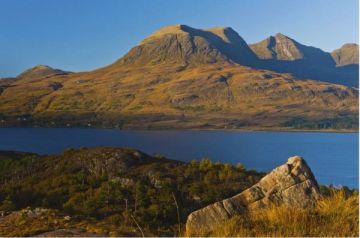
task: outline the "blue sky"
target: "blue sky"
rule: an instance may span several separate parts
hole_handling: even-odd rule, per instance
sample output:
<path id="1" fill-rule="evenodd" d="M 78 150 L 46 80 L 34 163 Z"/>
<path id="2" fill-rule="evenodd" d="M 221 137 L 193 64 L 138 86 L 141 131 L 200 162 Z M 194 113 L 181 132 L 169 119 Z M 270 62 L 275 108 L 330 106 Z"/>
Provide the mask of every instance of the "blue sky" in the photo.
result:
<path id="1" fill-rule="evenodd" d="M 15 76 L 22 71 L 37 64 L 45 64 L 57 68 L 73 71 L 84 71 L 107 65 L 119 58 L 145 37 L 160 27 L 171 24 L 184 24 L 197 28 L 205 28 L 215 26 L 230 26 L 235 30 L 249 43 L 254 43 L 278 32 L 285 34 L 304 44 L 314 46 L 330 51 L 348 42 L 358 42 L 358 0 L 183 0 L 179 1 L 171 0 L 0 0 L 0 77 Z"/>

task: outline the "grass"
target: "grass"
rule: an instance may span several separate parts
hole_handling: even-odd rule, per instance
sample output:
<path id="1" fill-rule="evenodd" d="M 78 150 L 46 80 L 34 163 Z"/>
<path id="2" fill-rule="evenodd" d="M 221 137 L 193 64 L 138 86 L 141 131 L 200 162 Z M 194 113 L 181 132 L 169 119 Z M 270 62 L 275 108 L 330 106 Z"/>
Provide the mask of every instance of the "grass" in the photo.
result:
<path id="1" fill-rule="evenodd" d="M 335 237 L 359 237 L 359 209 L 358 194 L 348 195 L 342 190 L 335 191 L 329 196 L 319 200 L 314 208 L 300 209 L 296 209 L 283 206 L 277 207 L 273 206 L 256 212 L 234 217 L 230 220 L 223 224 L 220 224 L 210 231 L 208 230 L 188 231 L 187 236 L 197 236 L 246 237 L 266 237 L 270 236 L 281 237 Z"/>
<path id="2" fill-rule="evenodd" d="M 220 224 L 210 231 L 204 230 L 189 231 L 183 236 L 218 237 L 324 237 L 358 237 L 359 231 L 359 222 L 358 193 L 347 195 L 344 190 L 334 190 L 332 194 L 318 201 L 317 205 L 313 208 L 303 209 L 296 209 L 283 206 L 278 207 L 274 206 L 251 213 L 235 217 L 223 224 Z M 49 231 L 60 229 L 74 228 L 96 234 L 106 234 L 110 236 L 139 236 L 141 235 L 131 220 L 126 221 L 121 214 L 114 215 L 101 220 L 75 216 L 68 220 L 64 219 L 65 215 L 51 209 L 45 209 L 39 215 L 35 216 L 27 212 L 29 210 L 25 209 L 3 220 L 0 218 L 0 235 L 13 236 L 27 236 L 37 235 Z M 141 227 L 146 229 L 146 236 L 158 236 L 163 233 L 159 230 L 153 234 L 148 227 Z M 13 229 L 15 224 L 18 229 Z"/>
<path id="3" fill-rule="evenodd" d="M 206 105 L 188 105 L 190 106 L 176 107 L 176 109 L 177 109 L 185 111 L 195 112 L 204 111 L 206 107 L 204 106 Z"/>

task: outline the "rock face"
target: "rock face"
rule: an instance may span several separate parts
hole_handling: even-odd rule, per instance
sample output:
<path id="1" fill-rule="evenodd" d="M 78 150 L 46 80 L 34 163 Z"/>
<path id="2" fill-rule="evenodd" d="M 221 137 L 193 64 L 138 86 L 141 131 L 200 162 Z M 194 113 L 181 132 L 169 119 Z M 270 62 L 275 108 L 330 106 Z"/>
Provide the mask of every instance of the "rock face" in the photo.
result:
<path id="1" fill-rule="evenodd" d="M 312 206 L 317 199 L 321 197 L 317 182 L 310 169 L 303 158 L 297 156 L 289 158 L 286 163 L 276 168 L 263 178 L 255 185 L 235 196 L 213 204 L 192 213 L 188 217 L 185 230 L 189 231 L 199 229 L 210 229 L 217 224 L 225 221 L 233 216 L 259 209 L 264 208 L 272 204 L 303 208 Z"/>
<path id="2" fill-rule="evenodd" d="M 278 33 L 274 36 L 270 36 L 270 37 L 255 44 L 249 45 L 255 54 L 261 59 L 287 60 L 296 60 L 304 58 L 303 51 L 302 53 L 298 46 L 300 44 L 285 35 Z"/>
<path id="3" fill-rule="evenodd" d="M 334 50 L 331 54 L 337 65 L 338 66 L 354 65 L 358 65 L 359 63 L 359 46 L 356 44 L 344 44 L 341 48 Z"/>
<path id="4" fill-rule="evenodd" d="M 282 61 L 282 65 L 287 61 L 295 61 L 297 60 L 302 62 L 301 66 L 305 66 L 307 64 L 312 64 L 317 63 L 316 67 L 321 68 L 325 66 L 328 67 L 333 67 L 335 64 L 331 56 L 328 52 L 325 52 L 318 48 L 304 45 L 298 42 L 291 38 L 280 33 L 277 34 L 257 43 L 249 45 L 250 47 L 259 59 L 268 60 Z"/>

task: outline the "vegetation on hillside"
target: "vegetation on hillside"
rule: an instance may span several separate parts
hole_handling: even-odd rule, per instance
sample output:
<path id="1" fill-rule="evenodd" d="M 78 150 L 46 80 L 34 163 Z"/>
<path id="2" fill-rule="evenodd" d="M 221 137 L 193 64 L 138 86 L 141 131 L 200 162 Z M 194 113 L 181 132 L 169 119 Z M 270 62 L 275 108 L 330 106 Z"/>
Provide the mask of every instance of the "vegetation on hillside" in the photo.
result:
<path id="1" fill-rule="evenodd" d="M 187 217 L 192 211 L 202 208 L 209 204 L 232 196 L 257 183 L 265 174 L 247 170 L 240 164 L 236 166 L 222 163 L 214 163 L 207 159 L 186 163 L 167 159 L 161 156 L 150 156 L 131 149 L 103 148 L 83 149 L 68 149 L 60 156 L 43 156 L 28 153 L 0 152 L 0 213 L 0 236 L 33 236 L 43 234 L 54 236 L 68 236 L 72 235 L 89 236 L 93 235 L 114 236 L 178 236 L 185 235 L 220 236 L 355 236 L 358 231 L 358 192 L 344 188 L 340 190 L 322 186 L 321 191 L 324 196 L 315 209 L 297 210 L 282 207 L 273 207 L 260 212 L 233 218 L 230 222 L 217 227 L 212 231 L 191 231 L 186 235 L 184 225 Z"/>
<path id="2" fill-rule="evenodd" d="M 0 227 L 0 235 L 14 235 L 19 236 L 34 235 L 45 231 L 44 225 L 50 231 L 63 224 L 63 219 L 58 219 L 56 214 L 70 215 L 73 219 L 66 223 L 67 227 L 84 227 L 91 232 L 104 234 L 141 236 L 139 226 L 146 235 L 179 235 L 183 230 L 183 226 L 189 213 L 216 201 L 232 196 L 257 182 L 265 174 L 247 170 L 240 164 L 236 166 L 220 163 L 214 163 L 207 159 L 185 163 L 166 159 L 162 157 L 152 157 L 137 151 L 128 149 L 101 148 L 72 150 L 71 148 L 59 156 L 41 156 L 33 154 L 1 153 L 0 157 L 0 211 L 12 211 L 19 210 L 29 207 L 34 208 L 38 207 L 52 209 L 49 213 L 55 219 L 43 218 L 47 222 L 41 226 L 35 219 L 24 219 L 29 217 L 22 215 L 13 219 L 23 219 L 23 224 L 28 224 L 29 228 L 21 229 L 14 227 Z M 52 220 L 59 220 L 55 226 Z"/>
<path id="3" fill-rule="evenodd" d="M 292 119 L 282 124 L 285 128 L 302 129 L 314 129 L 318 130 L 323 129 L 349 129 L 358 130 L 358 122 L 359 120 L 358 115 L 352 115 L 348 116 L 349 115 L 336 118 L 317 119 L 309 120 L 301 117 Z"/>

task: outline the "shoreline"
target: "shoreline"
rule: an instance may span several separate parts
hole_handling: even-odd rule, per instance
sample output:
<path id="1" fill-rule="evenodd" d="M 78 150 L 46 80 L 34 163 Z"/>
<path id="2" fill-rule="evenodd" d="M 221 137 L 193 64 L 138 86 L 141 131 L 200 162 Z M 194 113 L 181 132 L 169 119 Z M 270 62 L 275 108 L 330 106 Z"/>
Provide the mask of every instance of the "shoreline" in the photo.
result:
<path id="1" fill-rule="evenodd" d="M 249 128 L 247 129 L 190 129 L 188 130 L 195 131 L 221 131 L 232 132 L 230 131 L 237 132 L 305 132 L 324 133 L 359 133 L 359 130 L 353 130 L 343 129 L 345 130 L 327 129 L 322 130 L 318 129 L 295 129 L 275 128 L 270 128 L 272 129 L 264 128 Z"/>
<path id="2" fill-rule="evenodd" d="M 40 129 L 101 129 L 108 130 L 131 131 L 163 131 L 208 131 L 231 132 L 295 132 L 299 132 L 322 133 L 355 133 L 359 134 L 359 130 L 343 129 L 302 129 L 288 128 L 278 127 L 268 128 L 260 127 L 238 128 L 228 128 L 230 129 L 224 128 L 128 128 L 106 127 L 94 127 L 90 126 L 76 127 L 57 127 L 23 126 L 15 126 L 13 127 L 0 127 L 0 129 L 23 129 L 27 128 Z"/>

